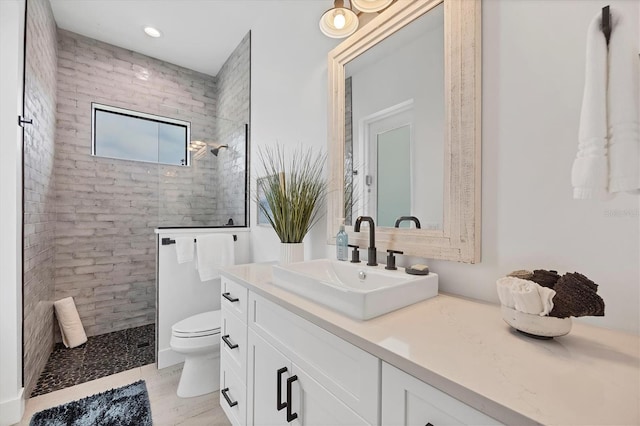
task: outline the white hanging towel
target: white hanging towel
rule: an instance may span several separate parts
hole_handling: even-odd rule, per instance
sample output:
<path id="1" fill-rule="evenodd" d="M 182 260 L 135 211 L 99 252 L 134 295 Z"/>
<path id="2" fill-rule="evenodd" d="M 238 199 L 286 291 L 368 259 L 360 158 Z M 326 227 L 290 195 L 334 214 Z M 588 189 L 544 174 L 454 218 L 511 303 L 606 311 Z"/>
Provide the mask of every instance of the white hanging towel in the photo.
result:
<path id="1" fill-rule="evenodd" d="M 604 35 L 600 29 L 601 17 L 599 13 L 590 23 L 587 35 L 585 82 L 580 120 L 578 152 L 572 168 L 572 183 L 574 190 L 574 199 L 603 198 L 607 193 L 608 166 L 607 151 L 607 47 Z"/>
<path id="2" fill-rule="evenodd" d="M 176 246 L 177 262 L 180 264 L 193 261 L 194 260 L 195 246 L 193 237 L 175 237 Z"/>
<path id="3" fill-rule="evenodd" d="M 220 277 L 219 269 L 225 266 L 233 265 L 235 262 L 234 254 L 233 237 L 231 234 L 220 233 L 218 234 L 211 234 L 201 235 L 196 238 L 196 246 L 197 266 L 201 281 L 206 281 Z"/>
<path id="4" fill-rule="evenodd" d="M 594 17 L 588 29 L 585 80 L 582 108 L 580 119 L 578 152 L 572 168 L 572 182 L 575 199 L 604 198 L 611 193 L 636 190 L 640 187 L 638 171 L 640 160 L 640 137 L 638 121 L 638 60 L 629 26 L 629 17 L 623 17 L 619 12 L 611 10 L 612 30 L 608 51 L 605 37 L 601 29 L 601 11 Z"/>
<path id="5" fill-rule="evenodd" d="M 72 297 L 68 297 L 54 302 L 54 306 L 56 315 L 61 332 L 63 342 L 66 347 L 71 348 L 77 347 L 87 341 L 87 337 Z"/>
<path id="6" fill-rule="evenodd" d="M 640 187 L 640 126 L 638 112 L 638 81 L 640 71 L 639 67 L 638 48 L 634 42 L 635 38 L 631 27 L 633 20 L 631 16 L 624 16 L 613 9 L 612 14 L 612 29 L 609 46 L 609 81 L 608 86 L 609 114 L 608 118 L 609 132 L 609 192 L 614 193 L 626 191 L 637 191 Z"/>

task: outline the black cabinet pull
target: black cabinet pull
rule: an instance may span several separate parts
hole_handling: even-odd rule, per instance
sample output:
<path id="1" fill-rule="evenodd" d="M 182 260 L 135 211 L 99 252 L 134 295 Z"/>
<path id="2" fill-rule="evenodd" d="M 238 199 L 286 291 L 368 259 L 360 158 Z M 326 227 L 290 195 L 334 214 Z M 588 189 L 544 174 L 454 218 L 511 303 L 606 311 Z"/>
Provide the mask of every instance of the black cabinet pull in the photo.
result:
<path id="1" fill-rule="evenodd" d="M 237 298 L 232 297 L 229 292 L 225 292 L 227 293 L 223 293 L 222 296 L 229 301 L 233 303 L 239 301 L 239 299 Z"/>
<path id="2" fill-rule="evenodd" d="M 282 384 L 282 374 L 286 372 L 288 368 L 284 367 L 277 370 L 277 410 L 280 411 L 286 407 L 288 406 L 287 402 L 281 402 L 282 398 L 282 394 L 281 390 Z"/>
<path id="3" fill-rule="evenodd" d="M 230 349 L 233 349 L 238 348 L 238 344 L 236 344 L 232 343 L 229 339 L 230 335 L 224 335 L 221 337 L 222 339 Z"/>
<path id="4" fill-rule="evenodd" d="M 233 407 L 237 405 L 239 403 L 236 401 L 232 401 L 228 395 L 229 390 L 228 386 L 227 388 L 221 390 L 221 392 L 223 396 L 227 402 L 230 407 Z"/>
<path id="5" fill-rule="evenodd" d="M 290 422 L 294 420 L 298 417 L 297 413 L 293 413 L 291 410 L 292 383 L 298 379 L 297 375 L 293 375 L 287 379 L 287 389 L 286 393 L 287 397 L 287 404 L 286 408 L 287 422 Z"/>
<path id="6" fill-rule="evenodd" d="M 425 426 L 434 426 L 432 423 L 428 422 Z"/>

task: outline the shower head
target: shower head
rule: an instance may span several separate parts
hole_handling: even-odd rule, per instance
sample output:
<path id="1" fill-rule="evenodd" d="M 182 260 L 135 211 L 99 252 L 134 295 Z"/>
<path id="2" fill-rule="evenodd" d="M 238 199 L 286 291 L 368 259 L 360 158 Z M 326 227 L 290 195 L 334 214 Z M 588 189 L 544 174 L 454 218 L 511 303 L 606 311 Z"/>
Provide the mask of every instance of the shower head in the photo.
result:
<path id="1" fill-rule="evenodd" d="M 229 149 L 227 144 L 222 144 L 218 146 L 211 149 L 211 153 L 215 156 L 217 157 L 220 149 L 225 148 Z"/>

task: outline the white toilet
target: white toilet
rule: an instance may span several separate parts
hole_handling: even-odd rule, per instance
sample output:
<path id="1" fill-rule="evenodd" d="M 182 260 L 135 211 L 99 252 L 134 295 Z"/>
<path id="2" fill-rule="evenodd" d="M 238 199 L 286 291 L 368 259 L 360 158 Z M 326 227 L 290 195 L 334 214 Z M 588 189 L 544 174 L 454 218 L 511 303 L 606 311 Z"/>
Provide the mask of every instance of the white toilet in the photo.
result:
<path id="1" fill-rule="evenodd" d="M 178 322 L 172 326 L 172 335 L 170 341 L 170 346 L 173 351 L 185 355 L 185 361 L 177 391 L 178 396 L 184 398 L 199 396 L 215 391 L 219 389 L 220 325 L 221 327 L 220 310 L 201 313 L 187 318 Z"/>

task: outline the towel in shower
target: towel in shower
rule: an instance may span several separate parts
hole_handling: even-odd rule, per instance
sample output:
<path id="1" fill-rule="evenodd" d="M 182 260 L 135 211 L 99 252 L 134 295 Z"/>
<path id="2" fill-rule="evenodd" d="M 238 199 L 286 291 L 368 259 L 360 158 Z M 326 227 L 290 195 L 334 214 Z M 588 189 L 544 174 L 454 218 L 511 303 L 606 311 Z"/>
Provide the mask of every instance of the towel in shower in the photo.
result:
<path id="1" fill-rule="evenodd" d="M 638 118 L 638 68 L 637 53 L 633 47 L 633 37 L 630 33 L 630 18 L 612 9 L 612 31 L 608 49 L 604 35 L 601 30 L 601 12 L 591 22 L 588 30 L 585 81 L 580 121 L 578 153 L 572 168 L 572 182 L 575 199 L 604 198 L 610 193 L 636 190 L 640 187 L 639 172 L 640 136 Z"/>
<path id="2" fill-rule="evenodd" d="M 197 266 L 201 281 L 206 281 L 220 277 L 219 269 L 225 266 L 233 265 L 235 263 L 234 254 L 234 244 L 232 234 L 220 233 L 214 234 L 201 235 L 196 238 L 196 246 Z"/>
<path id="3" fill-rule="evenodd" d="M 54 302 L 55 313 L 58 321 L 64 345 L 69 348 L 73 348 L 79 346 L 87 341 L 87 337 L 72 297 L 68 297 Z"/>
<path id="4" fill-rule="evenodd" d="M 175 237 L 176 245 L 177 262 L 180 264 L 193 261 L 194 259 L 195 246 L 193 237 Z"/>

